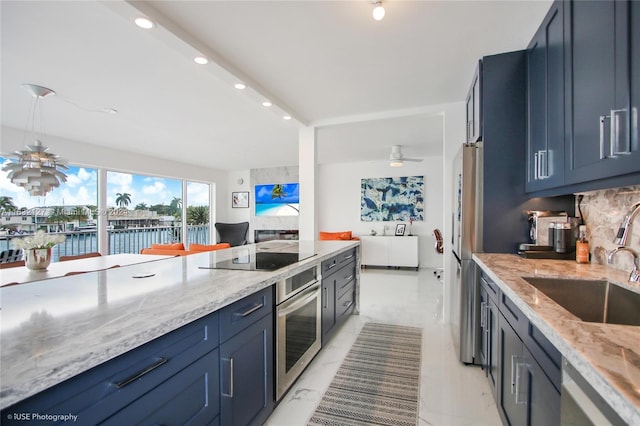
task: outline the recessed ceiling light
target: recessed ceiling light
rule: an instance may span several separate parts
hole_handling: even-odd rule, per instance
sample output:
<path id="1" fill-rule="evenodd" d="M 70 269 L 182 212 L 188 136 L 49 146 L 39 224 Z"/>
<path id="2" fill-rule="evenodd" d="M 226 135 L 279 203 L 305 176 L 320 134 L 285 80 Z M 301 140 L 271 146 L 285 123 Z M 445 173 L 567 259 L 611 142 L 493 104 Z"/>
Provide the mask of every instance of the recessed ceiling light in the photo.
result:
<path id="1" fill-rule="evenodd" d="M 286 115 L 282 117 L 284 118 L 282 119 L 286 120 L 290 120 L 293 118 L 289 115 Z"/>
<path id="2" fill-rule="evenodd" d="M 269 101 L 263 101 L 262 104 L 264 107 L 268 107 L 272 106 L 272 103 Z"/>
<path id="3" fill-rule="evenodd" d="M 245 89 L 246 87 L 246 85 L 242 83 L 236 83 L 234 86 L 236 89 L 241 90 Z"/>
<path id="4" fill-rule="evenodd" d="M 201 65 L 205 65 L 209 63 L 209 61 L 206 57 L 200 56 L 198 56 L 193 59 L 195 63 Z"/>
<path id="5" fill-rule="evenodd" d="M 139 17 L 134 20 L 135 24 L 141 28 L 146 29 L 150 29 L 154 27 L 155 25 L 152 21 L 146 18 L 143 17 Z"/>

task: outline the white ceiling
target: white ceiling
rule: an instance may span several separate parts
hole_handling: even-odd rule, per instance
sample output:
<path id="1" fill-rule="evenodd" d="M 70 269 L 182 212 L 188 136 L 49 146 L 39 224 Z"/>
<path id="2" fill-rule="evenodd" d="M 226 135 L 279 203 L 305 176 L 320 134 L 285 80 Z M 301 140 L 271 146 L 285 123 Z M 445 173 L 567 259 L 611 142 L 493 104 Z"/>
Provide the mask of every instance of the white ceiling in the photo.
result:
<path id="1" fill-rule="evenodd" d="M 44 100 L 47 134 L 93 144 L 224 170 L 297 165 L 298 126 L 318 125 L 319 162 L 385 160 L 392 144 L 402 144 L 408 157 L 439 155 L 442 151 L 442 118 L 427 112 L 431 106 L 464 100 L 478 57 L 525 48 L 552 1 L 383 1 L 387 14 L 380 23 L 371 19 L 371 1 L 154 1 L 150 2 L 38 1 L 0 1 L 1 6 L 1 90 L 2 126 L 25 129 L 31 97 L 19 86 L 26 82 L 53 88 L 58 95 Z M 160 24 L 147 32 L 133 25 L 133 18 L 143 14 Z M 200 67 L 190 60 L 198 51 L 216 62 Z M 239 79 L 250 86 L 241 92 L 231 87 Z M 260 105 L 263 98 L 274 100 L 274 107 L 268 109 Z M 93 111 L 115 107 L 116 116 Z M 289 122 L 280 118 L 285 111 L 295 118 Z"/>

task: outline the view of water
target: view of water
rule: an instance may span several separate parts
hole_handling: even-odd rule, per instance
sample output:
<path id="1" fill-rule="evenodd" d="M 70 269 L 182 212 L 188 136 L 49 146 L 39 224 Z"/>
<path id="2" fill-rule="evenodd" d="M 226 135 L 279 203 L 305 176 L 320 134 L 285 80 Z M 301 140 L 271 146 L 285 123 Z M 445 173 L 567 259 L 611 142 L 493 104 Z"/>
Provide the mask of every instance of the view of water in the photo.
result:
<path id="1" fill-rule="evenodd" d="M 108 230 L 108 254 L 133 253 L 139 253 L 142 248 L 150 247 L 153 243 L 170 243 L 182 241 L 181 234 L 182 228 L 168 227 L 140 228 L 132 228 L 120 230 Z M 53 261 L 58 261 L 60 255 L 75 255 L 99 251 L 96 230 L 82 231 L 66 232 L 66 242 L 56 245 L 52 251 Z M 188 226 L 187 233 L 189 243 L 210 244 L 209 225 L 199 225 L 197 226 Z M 0 238 L 0 250 L 5 250 L 13 248 L 10 240 L 19 236 L 12 236 Z"/>

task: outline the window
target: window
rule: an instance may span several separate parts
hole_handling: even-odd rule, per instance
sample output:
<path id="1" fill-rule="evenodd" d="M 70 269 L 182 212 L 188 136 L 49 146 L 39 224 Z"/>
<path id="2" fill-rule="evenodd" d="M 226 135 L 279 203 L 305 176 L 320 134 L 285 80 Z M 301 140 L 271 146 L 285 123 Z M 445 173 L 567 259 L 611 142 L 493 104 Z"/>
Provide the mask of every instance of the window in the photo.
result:
<path id="1" fill-rule="evenodd" d="M 38 229 L 66 234 L 66 241 L 56 246 L 53 251 L 54 261 L 61 255 L 72 255 L 95 251 L 105 252 L 98 240 L 98 215 L 105 215 L 108 240 L 105 247 L 108 254 L 127 253 L 139 253 L 142 248 L 149 247 L 154 243 L 193 242 L 208 244 L 210 240 L 210 184 L 182 180 L 109 171 L 106 172 L 106 207 L 98 204 L 98 170 L 84 167 L 69 166 L 67 182 L 42 197 L 33 197 L 22 188 L 11 183 L 6 176 L 6 172 L 0 172 L 0 213 L 3 219 L 0 226 L 0 251 L 12 248 L 10 241 L 14 237 L 33 233 Z M 187 223 L 183 223 L 183 202 L 188 203 L 185 215 Z M 1 165 L 11 160 L 0 157 Z M 185 186 L 186 197 L 182 195 Z"/>

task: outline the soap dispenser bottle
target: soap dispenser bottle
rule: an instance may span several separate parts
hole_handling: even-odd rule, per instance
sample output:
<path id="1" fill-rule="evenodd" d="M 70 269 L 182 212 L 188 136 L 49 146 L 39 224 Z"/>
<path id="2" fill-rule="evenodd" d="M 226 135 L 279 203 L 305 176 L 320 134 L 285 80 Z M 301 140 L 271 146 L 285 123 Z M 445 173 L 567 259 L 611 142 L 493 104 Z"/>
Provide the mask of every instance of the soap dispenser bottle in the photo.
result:
<path id="1" fill-rule="evenodd" d="M 586 237 L 586 225 L 579 225 L 579 236 L 576 242 L 576 263 L 589 263 L 589 243 Z"/>

